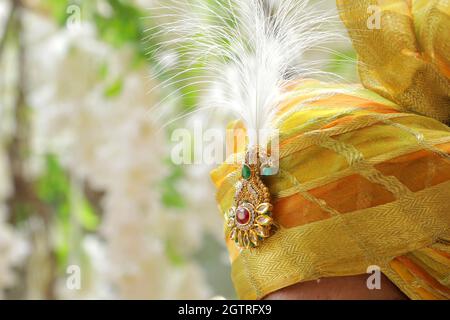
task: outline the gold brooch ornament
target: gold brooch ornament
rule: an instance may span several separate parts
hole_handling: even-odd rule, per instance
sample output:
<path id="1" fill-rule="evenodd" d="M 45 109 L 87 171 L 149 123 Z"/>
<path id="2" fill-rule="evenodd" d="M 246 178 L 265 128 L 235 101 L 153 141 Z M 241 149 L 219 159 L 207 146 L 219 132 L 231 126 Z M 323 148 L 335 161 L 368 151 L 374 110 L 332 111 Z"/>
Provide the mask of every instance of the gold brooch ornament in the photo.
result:
<path id="1" fill-rule="evenodd" d="M 268 189 L 263 182 L 260 176 L 260 172 L 263 174 L 268 171 L 265 165 L 261 166 L 259 154 L 256 154 L 256 161 L 250 161 L 251 157 L 251 153 L 247 152 L 245 162 L 242 167 L 241 179 L 237 182 L 234 200 L 234 205 L 226 212 L 225 217 L 228 235 L 236 244 L 240 249 L 245 249 L 257 247 L 263 240 L 271 235 L 273 227 L 273 220 L 271 216 L 272 206 L 270 202 L 270 194 Z"/>

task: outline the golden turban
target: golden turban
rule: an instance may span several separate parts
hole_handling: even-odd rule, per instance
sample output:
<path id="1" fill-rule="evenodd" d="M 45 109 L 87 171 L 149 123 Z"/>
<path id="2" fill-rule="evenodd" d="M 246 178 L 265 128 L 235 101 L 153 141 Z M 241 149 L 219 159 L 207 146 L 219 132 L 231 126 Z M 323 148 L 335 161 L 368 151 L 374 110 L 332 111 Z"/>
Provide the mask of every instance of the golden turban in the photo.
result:
<path id="1" fill-rule="evenodd" d="M 226 239 L 232 265 L 232 278 L 239 297 L 245 299 L 258 299 L 276 290 L 296 283 L 325 277 L 364 274 L 369 266 L 377 266 L 401 290 L 411 299 L 450 299 L 450 128 L 445 125 L 450 115 L 450 1 L 411 0 L 369 1 L 338 1 L 341 16 L 349 31 L 360 61 L 359 69 L 362 85 L 328 84 L 312 80 L 298 80 L 285 89 L 290 94 L 283 103 L 275 120 L 280 131 L 280 172 L 264 180 L 273 198 L 273 218 L 280 228 L 256 249 L 239 250 L 230 239 Z M 223 213 L 232 205 L 235 186 L 240 174 L 240 165 L 225 163 L 212 172 L 212 178 L 218 190 L 216 198 Z M 368 5 L 380 5 L 381 29 L 367 30 Z M 237 122 L 230 125 L 239 129 L 242 125 Z M 246 150 L 235 150 L 239 154 Z"/>

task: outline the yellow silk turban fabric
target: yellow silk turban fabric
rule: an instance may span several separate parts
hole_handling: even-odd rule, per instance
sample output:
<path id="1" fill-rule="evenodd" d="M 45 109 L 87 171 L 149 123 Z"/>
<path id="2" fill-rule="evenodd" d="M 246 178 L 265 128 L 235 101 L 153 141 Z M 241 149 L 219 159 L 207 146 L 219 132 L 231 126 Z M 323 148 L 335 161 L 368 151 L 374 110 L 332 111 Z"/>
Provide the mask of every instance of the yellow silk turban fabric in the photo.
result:
<path id="1" fill-rule="evenodd" d="M 232 265 L 232 278 L 239 297 L 245 299 L 259 299 L 271 292 L 296 283 L 325 277 L 365 274 L 369 266 L 376 266 L 411 299 L 450 299 L 450 128 L 445 125 L 450 116 L 450 40 L 450 1 L 407 0 L 373 1 L 359 0 L 355 1 L 337 1 L 343 21 L 348 28 L 360 61 L 359 69 L 362 85 L 329 84 L 311 80 L 300 80 L 288 85 L 286 98 L 275 121 L 280 131 L 280 170 L 277 175 L 264 179 L 273 197 L 273 218 L 280 228 L 255 249 L 240 251 L 231 240 L 226 239 Z M 235 184 L 240 177 L 241 166 L 225 163 L 212 172 L 212 179 L 217 188 L 217 200 L 222 213 L 232 206 Z M 367 11 L 368 5 L 379 5 L 381 9 L 381 29 L 368 30 L 366 24 L 371 13 Z M 241 123 L 235 122 L 230 126 L 240 129 Z M 235 155 L 242 156 L 243 150 L 237 150 Z"/>

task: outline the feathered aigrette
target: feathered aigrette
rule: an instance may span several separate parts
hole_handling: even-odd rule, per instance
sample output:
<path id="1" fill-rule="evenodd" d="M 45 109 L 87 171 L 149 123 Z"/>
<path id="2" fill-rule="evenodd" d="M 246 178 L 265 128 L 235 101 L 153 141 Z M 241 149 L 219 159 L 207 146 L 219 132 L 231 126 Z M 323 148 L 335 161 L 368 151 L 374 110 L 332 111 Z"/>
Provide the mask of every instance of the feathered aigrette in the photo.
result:
<path id="1" fill-rule="evenodd" d="M 229 111 L 243 121 L 249 133 L 249 147 L 258 146 L 258 132 L 271 132 L 273 119 L 284 96 L 286 84 L 293 80 L 312 77 L 325 74 L 318 67 L 321 62 L 303 59 L 306 52 L 313 50 L 328 50 L 320 46 L 341 36 L 335 27 L 338 18 L 333 13 L 321 8 L 317 1 L 302 0 L 160 0 L 160 5 L 154 8 L 153 16 L 165 21 L 157 28 L 148 30 L 150 37 L 158 37 L 163 34 L 170 37 L 154 52 L 173 52 L 176 61 L 171 67 L 171 74 L 162 84 L 165 88 L 178 84 L 178 88 L 171 91 L 166 100 L 170 96 L 199 92 L 203 98 L 203 105 L 196 108 L 194 112 L 210 109 L 217 109 Z"/>
<path id="2" fill-rule="evenodd" d="M 286 94 L 290 94 L 286 87 L 291 81 L 315 76 L 323 73 L 316 68 L 316 63 L 302 58 L 306 52 L 336 38 L 336 34 L 323 26 L 334 21 L 332 16 L 326 11 L 322 11 L 307 0 L 266 1 L 262 0 L 224 0 L 220 1 L 202 0 L 174 0 L 157 9 L 165 20 L 170 20 L 162 26 L 162 32 L 168 33 L 171 37 L 161 48 L 177 53 L 176 71 L 165 81 L 164 86 L 183 83 L 178 90 L 189 88 L 200 91 L 204 99 L 205 107 L 198 107 L 196 111 L 212 108 L 230 112 L 242 120 L 247 130 L 248 144 L 244 159 L 242 175 L 236 186 L 234 202 L 225 214 L 227 236 L 241 249 L 250 249 L 258 246 L 276 230 L 271 214 L 272 209 L 270 191 L 260 176 L 267 169 L 273 169 L 273 144 L 271 148 L 271 160 L 268 156 L 267 147 L 271 134 L 277 130 L 274 118 Z M 160 36 L 157 31 L 154 36 Z"/>

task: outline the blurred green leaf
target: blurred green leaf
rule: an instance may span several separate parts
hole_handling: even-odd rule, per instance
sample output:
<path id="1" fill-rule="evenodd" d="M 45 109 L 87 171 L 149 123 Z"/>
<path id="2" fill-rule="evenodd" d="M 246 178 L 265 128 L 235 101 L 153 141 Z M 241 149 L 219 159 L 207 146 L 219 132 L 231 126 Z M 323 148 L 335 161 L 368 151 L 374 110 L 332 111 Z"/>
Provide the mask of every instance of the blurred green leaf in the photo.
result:
<path id="1" fill-rule="evenodd" d="M 59 25 L 64 25 L 66 22 L 68 17 L 67 10 L 68 6 L 73 3 L 73 1 L 67 0 L 43 0 L 41 1 L 45 9 L 47 9 L 51 14 Z"/>
<path id="2" fill-rule="evenodd" d="M 56 237 L 55 250 L 58 266 L 63 269 L 66 266 L 70 247 L 72 224 L 74 221 L 70 214 L 75 213 L 79 222 L 84 229 L 88 231 L 95 231 L 99 224 L 99 218 L 93 207 L 82 193 L 79 197 L 73 197 L 73 187 L 67 174 L 55 155 L 50 154 L 46 156 L 46 165 L 44 173 L 36 182 L 36 188 L 39 198 L 53 208 L 56 215 L 54 217 Z M 80 203 L 72 203 L 76 201 Z"/>
<path id="3" fill-rule="evenodd" d="M 37 181 L 37 188 L 38 196 L 43 200 L 54 207 L 59 216 L 68 217 L 69 213 L 70 213 L 69 208 L 70 182 L 64 171 L 60 165 L 56 156 L 52 155 L 46 155 L 46 171 Z"/>
<path id="4" fill-rule="evenodd" d="M 44 173 L 37 181 L 37 191 L 39 197 L 53 208 L 56 214 L 55 218 L 56 238 L 55 252 L 58 266 L 62 268 L 66 264 L 67 260 L 69 247 L 70 213 L 70 197 L 71 189 L 69 180 L 55 155 L 46 155 L 46 169 Z"/>
<path id="5" fill-rule="evenodd" d="M 133 5 L 130 1 L 116 0 L 108 0 L 107 2 L 111 9 L 111 13 L 105 16 L 97 12 L 94 13 L 94 21 L 98 30 L 99 36 L 105 41 L 116 47 L 121 47 L 125 45 L 128 45 L 134 48 L 137 54 L 141 59 L 145 59 L 145 50 L 143 41 L 145 28 L 143 17 L 144 17 L 144 13 Z"/>
<path id="6" fill-rule="evenodd" d="M 123 87 L 123 81 L 122 79 L 118 79 L 108 87 L 106 88 L 105 93 L 104 93 L 107 98 L 111 98 L 119 96 L 122 91 Z"/>
<path id="7" fill-rule="evenodd" d="M 165 251 L 168 258 L 171 263 L 176 266 L 180 266 L 184 264 L 185 262 L 185 257 L 181 254 L 179 249 L 174 245 L 172 241 L 168 240 L 169 241 L 166 241 Z"/>
<path id="8" fill-rule="evenodd" d="M 79 210 L 78 216 L 82 225 L 86 230 L 90 231 L 94 231 L 98 228 L 100 221 L 100 220 L 94 209 L 90 203 L 87 200 L 83 199 L 80 207 Z"/>
<path id="9" fill-rule="evenodd" d="M 103 62 L 98 71 L 99 75 L 99 77 L 101 80 L 105 80 L 107 77 L 109 73 L 109 68 L 107 63 L 105 62 L 104 64 Z"/>
<path id="10" fill-rule="evenodd" d="M 57 265 L 60 270 L 63 270 L 67 264 L 69 255 L 70 241 L 69 237 L 70 231 L 70 226 L 68 220 L 62 219 L 57 219 L 55 223 L 55 230 L 56 234 L 55 245 L 55 254 L 57 262 Z"/>
<path id="11" fill-rule="evenodd" d="M 174 208 L 181 209 L 186 207 L 186 203 L 182 195 L 177 188 L 177 184 L 184 176 L 184 171 L 182 167 L 174 165 L 169 159 L 166 162 L 170 168 L 170 172 L 169 176 L 164 179 L 161 184 L 162 200 L 163 205 L 169 208 Z"/>
<path id="12" fill-rule="evenodd" d="M 325 71 L 333 73 L 338 75 L 349 81 L 356 81 L 358 78 L 356 65 L 357 57 L 356 52 L 352 49 L 348 50 L 334 53 L 329 58 L 330 62 L 325 69 Z"/>

